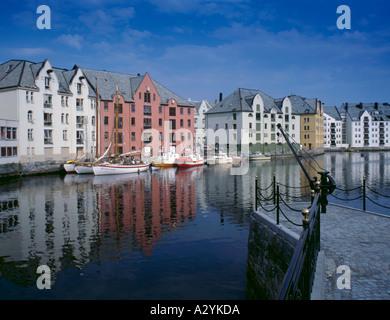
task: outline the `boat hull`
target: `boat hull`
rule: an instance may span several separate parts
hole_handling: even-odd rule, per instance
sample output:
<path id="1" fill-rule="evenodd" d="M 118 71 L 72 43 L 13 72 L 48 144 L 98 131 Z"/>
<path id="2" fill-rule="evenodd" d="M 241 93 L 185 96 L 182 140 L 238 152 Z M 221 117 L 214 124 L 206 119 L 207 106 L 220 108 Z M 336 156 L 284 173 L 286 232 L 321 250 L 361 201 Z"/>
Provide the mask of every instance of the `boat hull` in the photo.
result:
<path id="1" fill-rule="evenodd" d="M 93 166 L 91 165 L 76 165 L 75 167 L 75 171 L 79 174 L 92 174 L 94 173 L 93 169 Z"/>
<path id="2" fill-rule="evenodd" d="M 104 164 L 100 165 L 94 165 L 93 167 L 93 171 L 95 175 L 108 175 L 121 174 L 125 174 L 136 173 L 146 171 L 150 168 L 149 164 L 130 165 L 110 164 Z"/>
<path id="3" fill-rule="evenodd" d="M 200 166 L 203 166 L 204 163 L 203 160 L 199 160 L 201 161 L 185 162 L 179 162 L 175 164 L 180 168 L 188 168 Z"/>
<path id="4" fill-rule="evenodd" d="M 76 173 L 75 168 L 76 164 L 75 166 L 75 163 L 65 163 L 64 166 L 65 171 L 68 173 Z"/>

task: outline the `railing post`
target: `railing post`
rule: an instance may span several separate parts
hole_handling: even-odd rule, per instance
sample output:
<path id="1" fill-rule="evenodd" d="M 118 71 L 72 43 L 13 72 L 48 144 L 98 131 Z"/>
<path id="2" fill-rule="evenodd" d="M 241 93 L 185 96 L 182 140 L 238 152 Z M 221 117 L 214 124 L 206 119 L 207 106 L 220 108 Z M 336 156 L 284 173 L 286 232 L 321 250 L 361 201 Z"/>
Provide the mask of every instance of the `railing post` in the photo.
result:
<path id="1" fill-rule="evenodd" d="M 363 211 L 366 211 L 366 176 L 363 176 Z"/>
<path id="2" fill-rule="evenodd" d="M 277 192 L 276 190 L 277 202 L 276 204 L 277 208 L 277 225 L 279 225 L 279 214 L 280 210 L 279 197 L 279 182 L 277 182 L 276 184 L 276 188 Z"/>
<path id="3" fill-rule="evenodd" d="M 315 190 L 311 190 L 311 203 L 312 205 L 314 200 L 315 194 Z"/>
<path id="4" fill-rule="evenodd" d="M 274 206 L 276 203 L 276 174 L 274 171 L 273 178 L 273 196 L 274 194 L 273 198 Z"/>
<path id="5" fill-rule="evenodd" d="M 255 179 L 255 211 L 257 211 L 258 205 L 258 176 L 256 176 Z"/>

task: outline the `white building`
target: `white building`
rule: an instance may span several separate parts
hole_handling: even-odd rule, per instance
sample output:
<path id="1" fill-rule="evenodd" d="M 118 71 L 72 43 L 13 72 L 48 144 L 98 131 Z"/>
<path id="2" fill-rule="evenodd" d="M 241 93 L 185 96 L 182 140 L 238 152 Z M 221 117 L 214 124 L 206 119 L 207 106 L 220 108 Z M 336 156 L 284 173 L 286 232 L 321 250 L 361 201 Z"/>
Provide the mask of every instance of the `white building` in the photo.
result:
<path id="1" fill-rule="evenodd" d="M 94 150 L 95 140 L 95 98 L 89 95 L 89 86 L 80 69 L 76 68 L 69 70 L 54 68 L 48 60 L 39 63 L 35 63 L 23 60 L 11 60 L 0 65 L 0 118 L 18 121 L 18 156 L 21 163 L 28 162 L 38 162 L 52 160 L 67 160 L 85 155 L 85 159 L 91 157 Z M 14 159 L 9 158 L 12 163 Z"/>
<path id="2" fill-rule="evenodd" d="M 343 142 L 343 121 L 341 116 L 336 106 L 332 106 L 330 107 L 324 107 L 324 148 L 330 149 L 333 148 L 347 148 L 349 145 Z"/>
<path id="3" fill-rule="evenodd" d="M 206 118 L 205 113 L 211 109 L 212 105 L 206 100 L 201 100 L 203 101 L 191 101 L 192 105 L 193 103 L 195 107 L 194 114 L 194 145 L 198 153 L 202 153 L 204 145 L 206 142 L 205 132 L 206 124 Z"/>
<path id="4" fill-rule="evenodd" d="M 345 110 L 346 116 L 346 135 L 348 144 L 352 148 L 390 148 L 390 106 L 386 103 L 381 104 L 375 103 L 344 103 L 341 108 Z"/>
<path id="5" fill-rule="evenodd" d="M 291 102 L 288 98 L 277 100 L 258 90 L 243 89 L 239 88 L 224 99 L 219 102 L 210 110 L 206 114 L 207 142 L 208 146 L 212 148 L 217 144 L 221 148 L 226 147 L 231 152 L 244 153 L 246 154 L 258 151 L 265 153 L 272 152 L 282 152 L 288 148 L 283 137 L 280 133 L 276 125 L 280 124 L 289 135 L 293 143 L 300 145 L 300 116 L 294 113 Z"/>
<path id="6" fill-rule="evenodd" d="M 20 159 L 18 153 L 18 121 L 14 120 L 8 120 L 0 118 L 0 164 L 10 163 L 11 162 L 18 163 Z"/>

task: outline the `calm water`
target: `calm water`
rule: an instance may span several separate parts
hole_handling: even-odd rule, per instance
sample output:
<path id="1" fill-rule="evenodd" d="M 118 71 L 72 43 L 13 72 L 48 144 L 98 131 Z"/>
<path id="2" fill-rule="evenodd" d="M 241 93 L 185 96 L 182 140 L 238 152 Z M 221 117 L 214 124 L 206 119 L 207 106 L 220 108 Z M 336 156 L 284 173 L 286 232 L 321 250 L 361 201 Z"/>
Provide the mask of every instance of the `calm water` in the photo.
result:
<path id="1" fill-rule="evenodd" d="M 254 176 L 259 176 L 259 187 L 266 188 L 272 182 L 274 171 L 278 180 L 282 185 L 305 186 L 307 181 L 295 159 L 282 159 L 265 162 L 251 163 L 247 175 L 230 175 L 230 165 L 212 166 L 186 170 L 171 168 L 159 171 L 123 176 L 103 176 L 54 175 L 23 178 L 0 186 L 0 299 L 245 299 L 248 227 L 250 214 L 254 205 Z M 367 175 L 367 185 L 383 194 L 390 195 L 390 153 L 377 152 L 364 155 L 357 153 L 330 153 L 304 163 L 312 177 L 320 167 L 329 169 L 339 188 L 348 189 L 361 185 L 363 175 Z M 39 265 L 49 265 L 51 272 L 51 290 L 39 290 L 36 285 L 37 275 L 36 270 Z M 305 200 L 310 192 L 309 188 L 284 189 L 280 187 L 286 198 Z M 359 190 L 348 193 L 337 191 L 338 198 L 352 198 L 359 195 Z M 368 203 L 366 209 L 387 214 L 389 210 Z M 386 206 L 390 206 L 390 199 L 372 195 L 373 199 Z M 361 208 L 361 199 L 346 204 Z M 330 196 L 329 202 L 344 203 Z"/>

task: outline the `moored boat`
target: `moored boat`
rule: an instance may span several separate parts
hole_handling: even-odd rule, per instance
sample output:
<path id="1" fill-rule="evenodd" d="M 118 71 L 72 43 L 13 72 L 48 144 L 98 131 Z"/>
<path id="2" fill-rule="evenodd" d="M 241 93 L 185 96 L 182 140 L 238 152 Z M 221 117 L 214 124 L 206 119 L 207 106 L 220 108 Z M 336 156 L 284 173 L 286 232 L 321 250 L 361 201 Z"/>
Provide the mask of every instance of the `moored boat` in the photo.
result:
<path id="1" fill-rule="evenodd" d="M 175 166 L 175 160 L 180 157 L 180 155 L 176 153 L 172 153 L 168 152 L 167 153 L 163 153 L 160 155 L 152 159 L 152 165 L 154 165 L 157 167 L 171 167 Z"/>
<path id="2" fill-rule="evenodd" d="M 233 158 L 226 155 L 228 154 L 224 153 L 221 153 L 220 151 L 220 153 L 213 156 L 207 159 L 207 164 L 223 164 L 232 163 Z"/>
<path id="3" fill-rule="evenodd" d="M 93 163 L 77 163 L 75 166 L 75 171 L 79 174 L 93 174 Z"/>
<path id="4" fill-rule="evenodd" d="M 180 157 L 175 160 L 175 164 L 180 168 L 189 168 L 198 166 L 202 166 L 204 163 L 204 158 L 197 154 L 190 154 L 192 155 L 187 155 Z"/>
<path id="5" fill-rule="evenodd" d="M 64 165 L 64 168 L 67 173 L 76 173 L 75 169 L 76 163 L 74 160 L 69 160 L 71 161 L 67 161 Z"/>
<path id="6" fill-rule="evenodd" d="M 122 164 L 108 163 L 105 163 L 101 164 L 93 165 L 93 171 L 95 175 L 105 175 L 120 174 L 124 174 L 137 173 L 146 171 L 150 168 L 150 164 L 148 163 L 136 164 Z"/>
<path id="7" fill-rule="evenodd" d="M 249 155 L 249 160 L 252 161 L 269 160 L 272 158 L 269 156 L 267 156 L 260 152 L 257 152 Z"/>

